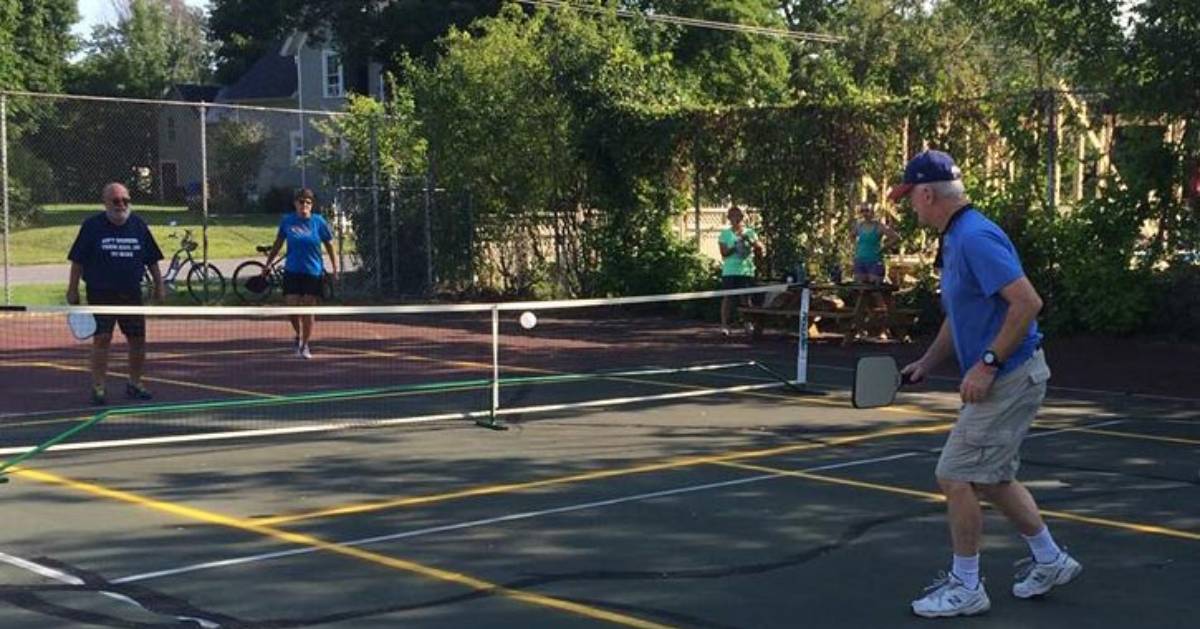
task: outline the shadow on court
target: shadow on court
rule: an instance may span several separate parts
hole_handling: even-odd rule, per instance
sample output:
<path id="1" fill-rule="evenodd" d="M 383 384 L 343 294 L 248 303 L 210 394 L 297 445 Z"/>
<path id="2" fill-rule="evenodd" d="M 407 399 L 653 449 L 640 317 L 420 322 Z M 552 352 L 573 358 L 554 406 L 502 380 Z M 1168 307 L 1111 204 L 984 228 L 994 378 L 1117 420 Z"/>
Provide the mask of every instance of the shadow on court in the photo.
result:
<path id="1" fill-rule="evenodd" d="M 584 627 L 597 626 L 758 627 L 898 627 L 930 624 L 908 614 L 908 603 L 949 562 L 946 526 L 931 473 L 955 405 L 952 395 L 925 392 L 901 397 L 899 407 L 855 412 L 841 395 L 800 395 L 776 390 L 515 418 L 504 433 L 451 422 L 268 439 L 48 454 L 1 488 L 7 507 L 0 549 L 0 626 L 9 627 L 83 626 L 358 627 Z M 1014 563 L 1028 551 L 999 515 L 989 511 L 983 569 L 993 606 L 988 615 L 963 622 L 978 627 L 1175 627 L 1194 618 L 1190 593 L 1200 590 L 1200 414 L 1194 405 L 1098 395 L 1054 395 L 1024 447 L 1022 477 L 1039 499 L 1054 533 L 1086 566 L 1080 579 L 1040 600 L 1020 601 L 1008 594 Z M 593 395 L 613 394 L 640 383 L 598 382 Z M 815 380 L 845 385 L 842 371 L 817 372 Z M 545 389 L 520 400 L 532 404 L 561 397 Z M 710 375 L 683 384 L 711 386 Z"/>

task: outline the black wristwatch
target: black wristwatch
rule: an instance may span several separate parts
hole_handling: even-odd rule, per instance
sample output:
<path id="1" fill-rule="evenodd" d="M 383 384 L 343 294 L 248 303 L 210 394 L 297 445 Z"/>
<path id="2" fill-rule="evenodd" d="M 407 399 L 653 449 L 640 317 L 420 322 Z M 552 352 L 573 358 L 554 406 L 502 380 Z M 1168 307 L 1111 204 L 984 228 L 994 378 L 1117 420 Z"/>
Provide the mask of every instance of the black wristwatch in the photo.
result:
<path id="1" fill-rule="evenodd" d="M 981 361 L 984 365 L 998 369 L 1003 369 L 1004 364 L 993 350 L 989 349 L 982 354 Z"/>

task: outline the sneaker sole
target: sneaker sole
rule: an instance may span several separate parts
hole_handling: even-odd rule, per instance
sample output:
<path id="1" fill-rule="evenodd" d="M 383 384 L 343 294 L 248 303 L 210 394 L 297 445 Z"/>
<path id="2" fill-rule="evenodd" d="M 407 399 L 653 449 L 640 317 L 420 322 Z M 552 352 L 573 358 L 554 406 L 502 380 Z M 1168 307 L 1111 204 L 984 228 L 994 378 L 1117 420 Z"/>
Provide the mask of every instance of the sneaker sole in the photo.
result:
<path id="1" fill-rule="evenodd" d="M 1082 571 L 1082 565 L 1077 562 L 1059 573 L 1054 580 L 1049 582 L 1045 588 L 1041 590 L 1023 595 L 1017 592 L 1014 587 L 1013 595 L 1020 599 L 1027 599 L 1042 596 L 1046 594 L 1056 587 L 1068 584 L 1076 578 Z"/>
<path id="2" fill-rule="evenodd" d="M 912 610 L 915 615 L 926 618 L 944 618 L 960 616 L 969 616 L 982 614 L 990 610 L 990 599 L 984 599 L 982 606 L 975 608 L 967 608 L 958 610 L 941 612 L 932 611 L 928 612 L 919 611 L 914 608 Z"/>

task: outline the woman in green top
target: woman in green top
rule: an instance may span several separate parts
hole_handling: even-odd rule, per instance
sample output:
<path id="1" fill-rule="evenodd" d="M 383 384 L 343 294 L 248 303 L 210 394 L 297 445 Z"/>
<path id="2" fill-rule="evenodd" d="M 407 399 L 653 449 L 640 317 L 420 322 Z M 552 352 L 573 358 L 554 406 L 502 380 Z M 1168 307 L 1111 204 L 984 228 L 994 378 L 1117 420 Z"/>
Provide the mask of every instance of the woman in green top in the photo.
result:
<path id="1" fill-rule="evenodd" d="M 753 256 L 764 256 L 764 250 L 756 231 L 743 223 L 744 213 L 738 206 L 734 205 L 728 211 L 729 226 L 721 231 L 718 240 L 721 255 L 723 260 L 721 289 L 725 290 L 752 287 L 756 268 Z M 735 297 L 727 296 L 722 299 L 721 314 L 722 334 L 726 336 L 731 335 L 728 325 L 732 312 Z"/>
<path id="2" fill-rule="evenodd" d="M 857 222 L 853 228 L 852 239 L 855 245 L 855 252 L 853 268 L 854 282 L 876 284 L 883 282 L 885 272 L 882 255 L 883 247 L 882 242 L 884 237 L 893 240 L 898 240 L 899 236 L 894 230 L 876 219 L 874 208 L 871 203 L 862 203 L 859 207 L 861 221 Z"/>

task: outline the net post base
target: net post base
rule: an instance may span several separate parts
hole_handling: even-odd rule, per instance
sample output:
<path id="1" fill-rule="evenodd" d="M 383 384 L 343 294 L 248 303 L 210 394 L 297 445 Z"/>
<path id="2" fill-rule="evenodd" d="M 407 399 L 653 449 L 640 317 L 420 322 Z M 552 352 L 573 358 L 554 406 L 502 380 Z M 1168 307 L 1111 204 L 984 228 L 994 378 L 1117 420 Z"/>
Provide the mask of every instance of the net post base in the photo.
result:
<path id="1" fill-rule="evenodd" d="M 475 425 L 481 427 L 497 431 L 506 431 L 509 429 L 507 425 L 495 417 L 491 417 L 487 418 L 482 418 L 475 420 Z"/>

